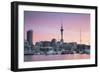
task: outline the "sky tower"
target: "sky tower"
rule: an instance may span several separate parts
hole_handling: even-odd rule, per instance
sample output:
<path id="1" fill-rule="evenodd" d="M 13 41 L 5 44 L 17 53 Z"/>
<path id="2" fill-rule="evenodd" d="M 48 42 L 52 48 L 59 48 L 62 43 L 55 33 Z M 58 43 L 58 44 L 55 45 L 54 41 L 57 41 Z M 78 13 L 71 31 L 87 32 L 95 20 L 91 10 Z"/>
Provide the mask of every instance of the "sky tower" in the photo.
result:
<path id="1" fill-rule="evenodd" d="M 63 44 L 63 30 L 64 32 L 62 21 L 61 24 L 61 30 L 60 28 L 61 34 L 61 41 Z"/>

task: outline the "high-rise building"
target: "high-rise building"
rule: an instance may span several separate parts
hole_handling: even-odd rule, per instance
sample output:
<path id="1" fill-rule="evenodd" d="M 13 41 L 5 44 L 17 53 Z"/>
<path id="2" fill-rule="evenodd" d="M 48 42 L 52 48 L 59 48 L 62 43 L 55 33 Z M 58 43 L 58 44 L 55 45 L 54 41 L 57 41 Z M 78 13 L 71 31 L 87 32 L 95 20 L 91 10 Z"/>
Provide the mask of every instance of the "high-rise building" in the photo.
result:
<path id="1" fill-rule="evenodd" d="M 61 34 L 61 41 L 63 44 L 63 33 L 64 29 L 63 28 L 63 24 L 61 22 L 61 30 L 60 28 Z"/>
<path id="2" fill-rule="evenodd" d="M 30 43 L 28 44 L 33 44 L 33 32 L 34 31 L 31 30 L 27 31 L 27 41 Z"/>
<path id="3" fill-rule="evenodd" d="M 56 41 L 57 43 L 56 39 L 53 38 L 51 41 L 51 45 L 52 47 L 56 46 Z"/>

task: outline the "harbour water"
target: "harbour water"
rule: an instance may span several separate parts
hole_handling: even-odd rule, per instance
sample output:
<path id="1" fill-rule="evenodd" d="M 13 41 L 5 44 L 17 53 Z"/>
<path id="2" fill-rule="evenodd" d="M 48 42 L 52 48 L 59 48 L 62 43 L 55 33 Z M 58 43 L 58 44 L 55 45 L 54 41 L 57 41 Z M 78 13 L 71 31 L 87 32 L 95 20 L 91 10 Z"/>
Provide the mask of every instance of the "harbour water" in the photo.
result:
<path id="1" fill-rule="evenodd" d="M 82 59 L 90 59 L 90 55 L 88 54 L 67 54 L 63 55 L 24 55 L 24 60 L 25 62 L 36 61 L 44 61 L 57 60 L 69 60 Z"/>

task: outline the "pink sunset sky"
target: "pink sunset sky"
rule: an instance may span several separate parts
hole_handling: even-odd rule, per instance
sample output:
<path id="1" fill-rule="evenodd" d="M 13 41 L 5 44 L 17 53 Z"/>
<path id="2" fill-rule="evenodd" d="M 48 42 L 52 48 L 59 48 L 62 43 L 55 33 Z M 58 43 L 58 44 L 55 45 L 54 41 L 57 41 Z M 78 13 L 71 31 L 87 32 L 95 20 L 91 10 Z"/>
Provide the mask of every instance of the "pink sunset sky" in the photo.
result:
<path id="1" fill-rule="evenodd" d="M 35 43 L 39 41 L 50 41 L 54 38 L 58 41 L 60 41 L 61 36 L 60 38 L 61 31 L 60 33 L 61 23 L 63 24 L 63 30 L 64 28 L 63 34 L 64 42 L 75 42 L 80 43 L 80 30 L 81 28 L 81 40 L 82 40 L 81 42 L 84 44 L 89 44 L 90 42 L 90 14 L 78 13 L 65 13 L 55 12 L 57 13 L 53 12 L 45 12 L 29 11 L 24 11 L 24 36 L 25 34 L 24 38 L 26 39 L 27 31 L 29 30 L 33 30 L 33 43 Z"/>

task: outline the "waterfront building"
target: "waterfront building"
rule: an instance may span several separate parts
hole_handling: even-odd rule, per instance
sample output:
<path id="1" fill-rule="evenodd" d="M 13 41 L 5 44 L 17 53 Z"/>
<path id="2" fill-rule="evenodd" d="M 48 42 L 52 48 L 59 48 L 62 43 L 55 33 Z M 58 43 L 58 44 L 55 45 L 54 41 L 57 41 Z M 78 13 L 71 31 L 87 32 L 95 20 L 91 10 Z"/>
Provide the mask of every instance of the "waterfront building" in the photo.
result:
<path id="1" fill-rule="evenodd" d="M 56 47 L 56 42 L 57 44 L 56 39 L 52 39 L 51 41 L 51 45 L 52 47 Z"/>

